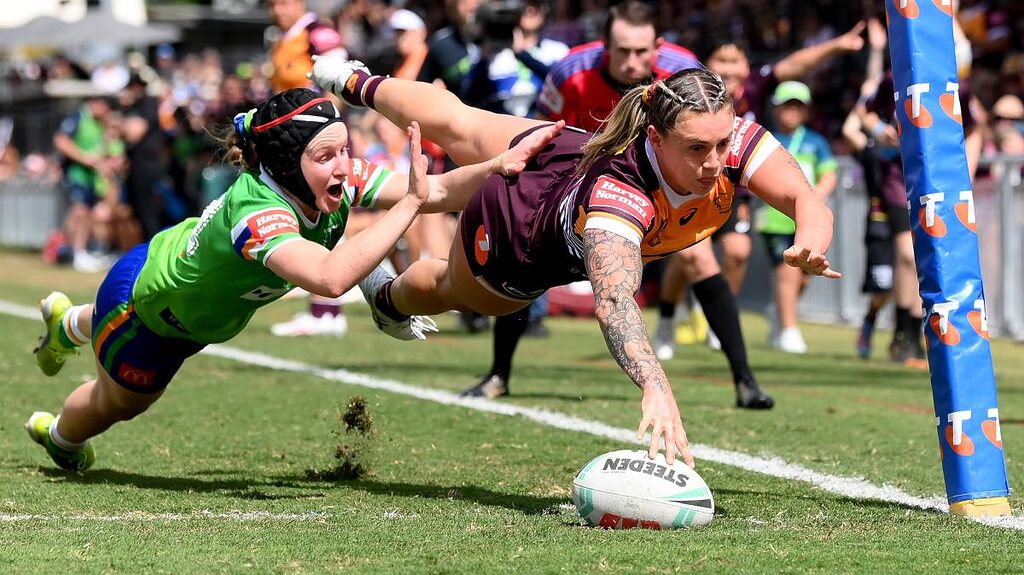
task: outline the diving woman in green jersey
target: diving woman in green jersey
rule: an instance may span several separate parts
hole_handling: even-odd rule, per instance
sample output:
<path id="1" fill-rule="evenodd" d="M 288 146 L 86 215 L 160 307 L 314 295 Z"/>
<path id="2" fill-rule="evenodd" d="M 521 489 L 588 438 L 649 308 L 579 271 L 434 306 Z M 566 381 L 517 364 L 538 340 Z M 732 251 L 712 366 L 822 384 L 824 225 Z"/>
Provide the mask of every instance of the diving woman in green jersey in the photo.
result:
<path id="1" fill-rule="evenodd" d="M 491 174 L 514 175 L 559 132 L 561 124 L 548 127 L 492 160 L 434 176 L 426 176 L 427 159 L 421 154 L 419 126 L 408 127 L 412 161 L 408 176 L 391 172 L 366 161 L 348 157 L 348 132 L 333 102 L 308 89 L 295 89 L 279 93 L 249 112 L 235 117 L 235 131 L 228 140 L 228 158 L 242 167 L 242 173 L 225 194 L 209 204 L 201 215 L 160 232 L 148 243 L 133 248 L 112 267 L 98 291 L 95 303 L 75 306 L 64 294 L 55 291 L 40 302 L 46 330 L 35 352 L 43 374 L 54 376 L 78 347 L 90 342 L 96 355 L 97 377 L 74 390 L 66 399 L 60 416 L 36 411 L 26 423 L 28 434 L 63 468 L 82 471 L 94 464 L 95 452 L 89 440 L 118 422 L 134 418 L 158 399 L 184 361 L 208 344 L 226 341 L 241 332 L 257 309 L 279 298 L 295 286 L 330 298 L 345 293 L 376 267 L 391 250 L 419 212 L 458 211 Z M 363 232 L 339 244 L 352 207 L 389 208 L 388 213 Z M 399 339 L 422 339 L 435 328 L 430 318 L 415 317 L 378 326 Z"/>

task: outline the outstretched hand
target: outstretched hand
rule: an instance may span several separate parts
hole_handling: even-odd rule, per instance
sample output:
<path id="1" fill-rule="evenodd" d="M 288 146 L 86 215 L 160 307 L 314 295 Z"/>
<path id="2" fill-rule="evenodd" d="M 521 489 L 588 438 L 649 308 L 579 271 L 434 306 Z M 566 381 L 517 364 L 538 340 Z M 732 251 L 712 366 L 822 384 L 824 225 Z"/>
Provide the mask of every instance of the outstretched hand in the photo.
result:
<path id="1" fill-rule="evenodd" d="M 865 21 L 860 21 L 847 32 L 839 36 L 834 39 L 835 45 L 842 50 L 852 52 L 858 51 L 862 49 L 864 45 L 864 40 L 861 35 L 866 26 Z"/>
<path id="2" fill-rule="evenodd" d="M 429 164 L 427 157 L 422 152 L 419 122 L 413 121 L 407 129 L 410 149 L 409 186 L 407 195 L 416 198 L 422 206 L 427 200 L 430 194 L 430 187 L 427 180 L 427 168 Z"/>
<path id="3" fill-rule="evenodd" d="M 838 279 L 842 277 L 841 273 L 830 268 L 830 264 L 823 254 L 814 252 L 807 248 L 803 248 L 797 245 L 793 245 L 785 251 L 783 255 L 785 263 L 790 266 L 799 268 L 808 274 L 825 277 L 831 279 Z"/>
<path id="4" fill-rule="evenodd" d="M 670 466 L 675 460 L 677 455 L 691 468 L 695 467 L 694 459 L 689 448 L 689 444 L 674 397 L 670 389 L 664 390 L 656 389 L 645 389 L 642 402 L 642 420 L 637 430 L 637 439 L 642 440 L 648 429 L 653 428 L 648 452 L 648 456 L 652 459 L 656 458 L 663 438 L 665 447 L 665 458 Z"/>
<path id="5" fill-rule="evenodd" d="M 496 174 L 507 176 L 518 175 L 524 171 L 529 160 L 542 151 L 558 134 L 565 126 L 565 122 L 561 120 L 555 123 L 541 128 L 534 131 L 513 147 L 499 155 L 495 160 L 495 165 L 492 171 Z"/>

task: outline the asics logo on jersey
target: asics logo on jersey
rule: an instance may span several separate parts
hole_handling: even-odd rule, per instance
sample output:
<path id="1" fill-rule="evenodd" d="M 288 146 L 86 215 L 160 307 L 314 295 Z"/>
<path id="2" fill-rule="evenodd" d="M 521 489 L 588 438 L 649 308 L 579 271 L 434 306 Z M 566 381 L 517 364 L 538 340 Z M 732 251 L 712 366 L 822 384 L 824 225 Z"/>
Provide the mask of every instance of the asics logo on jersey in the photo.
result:
<path id="1" fill-rule="evenodd" d="M 697 208 L 692 208 L 686 212 L 679 220 L 679 225 L 684 226 L 688 224 L 692 220 L 696 214 L 698 210 Z"/>

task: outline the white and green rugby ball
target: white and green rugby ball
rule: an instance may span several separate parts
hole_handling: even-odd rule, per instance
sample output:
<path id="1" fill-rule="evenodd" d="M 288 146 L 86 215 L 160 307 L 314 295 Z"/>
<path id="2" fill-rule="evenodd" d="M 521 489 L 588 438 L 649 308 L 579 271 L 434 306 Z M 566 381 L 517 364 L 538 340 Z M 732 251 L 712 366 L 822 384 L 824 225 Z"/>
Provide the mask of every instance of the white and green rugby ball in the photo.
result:
<path id="1" fill-rule="evenodd" d="M 661 529 L 674 529 L 703 526 L 711 522 L 714 515 L 714 501 L 710 489 L 696 471 L 678 459 L 670 466 L 660 452 L 652 461 L 646 451 L 618 450 L 601 455 L 592 460 L 577 473 L 573 481 L 572 494 L 575 505 L 580 514 L 590 525 L 614 529 L 642 528 Z"/>

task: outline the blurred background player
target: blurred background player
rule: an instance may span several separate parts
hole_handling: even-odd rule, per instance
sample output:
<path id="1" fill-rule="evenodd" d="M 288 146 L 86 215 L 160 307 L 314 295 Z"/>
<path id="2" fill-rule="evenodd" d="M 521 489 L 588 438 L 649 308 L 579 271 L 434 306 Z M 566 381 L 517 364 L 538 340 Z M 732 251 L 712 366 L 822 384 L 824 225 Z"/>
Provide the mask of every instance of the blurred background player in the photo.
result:
<path id="1" fill-rule="evenodd" d="M 795 159 L 817 195 L 824 201 L 834 190 L 837 182 L 837 163 L 824 136 L 806 126 L 811 104 L 811 91 L 807 85 L 796 81 L 786 81 L 778 85 L 771 99 L 774 106 L 775 124 L 773 134 Z M 811 279 L 800 270 L 785 264 L 783 257 L 785 250 L 792 244 L 796 226 L 792 219 L 766 204 L 758 211 L 755 228 L 761 233 L 774 273 L 774 295 L 778 321 L 770 326 L 770 346 L 788 353 L 806 353 L 807 346 L 797 324 L 797 302 Z"/>
<path id="2" fill-rule="evenodd" d="M 850 31 L 827 41 L 796 51 L 775 63 L 762 66 L 752 73 L 749 60 L 742 41 L 730 41 L 719 45 L 710 52 L 706 62 L 708 67 L 723 78 L 734 102 L 737 116 L 759 122 L 764 121 L 764 106 L 768 97 L 781 81 L 800 79 L 827 60 L 838 55 L 860 50 L 864 44 L 860 35 L 865 25 L 859 22 Z M 751 249 L 750 231 L 751 223 L 750 194 L 744 187 L 738 187 L 730 219 L 712 237 L 722 248 L 721 272 L 733 293 L 740 294 Z M 680 295 L 688 280 L 694 284 L 697 280 L 686 273 L 686 262 L 677 261 L 690 255 L 681 253 L 666 264 L 663 276 L 661 311 L 662 326 L 656 332 L 662 356 L 671 356 L 674 339 L 670 325 L 677 308 L 676 302 L 681 300 L 684 306 L 689 302 Z M 701 333 L 702 321 L 699 314 L 689 314 L 689 322 L 683 324 L 680 331 L 686 341 L 698 340 Z M 721 333 L 713 328 L 707 335 L 709 344 L 717 348 L 725 343 L 720 341 Z M 710 261 L 703 266 L 711 268 Z"/>
<path id="3" fill-rule="evenodd" d="M 868 308 L 862 321 L 856 344 L 857 355 L 864 360 L 870 358 L 872 351 L 872 339 L 879 312 L 890 299 L 893 287 L 894 261 L 893 231 L 888 208 L 881 190 L 880 160 L 898 154 L 897 147 L 884 145 L 877 139 L 863 130 L 862 117 L 866 114 L 865 103 L 876 92 L 884 77 L 884 53 L 887 43 L 887 32 L 878 18 L 870 18 L 867 23 L 869 51 L 864 80 L 856 103 L 848 115 L 842 127 L 842 133 L 849 146 L 854 157 L 862 168 L 868 203 L 864 240 L 865 252 L 865 273 L 861 291 L 869 296 Z"/>
<path id="4" fill-rule="evenodd" d="M 340 35 L 334 27 L 320 20 L 316 13 L 308 10 L 305 0 L 267 0 L 267 9 L 273 24 L 267 31 L 266 38 L 270 41 L 269 58 L 274 70 L 269 81 L 274 94 L 293 88 L 315 88 L 306 76 L 312 69 L 314 55 L 331 55 L 347 57 Z M 309 309 L 294 315 L 290 320 L 272 325 L 271 333 L 278 336 L 326 335 L 340 337 L 346 335 L 348 326 L 340 298 L 333 299 L 311 294 Z"/>

